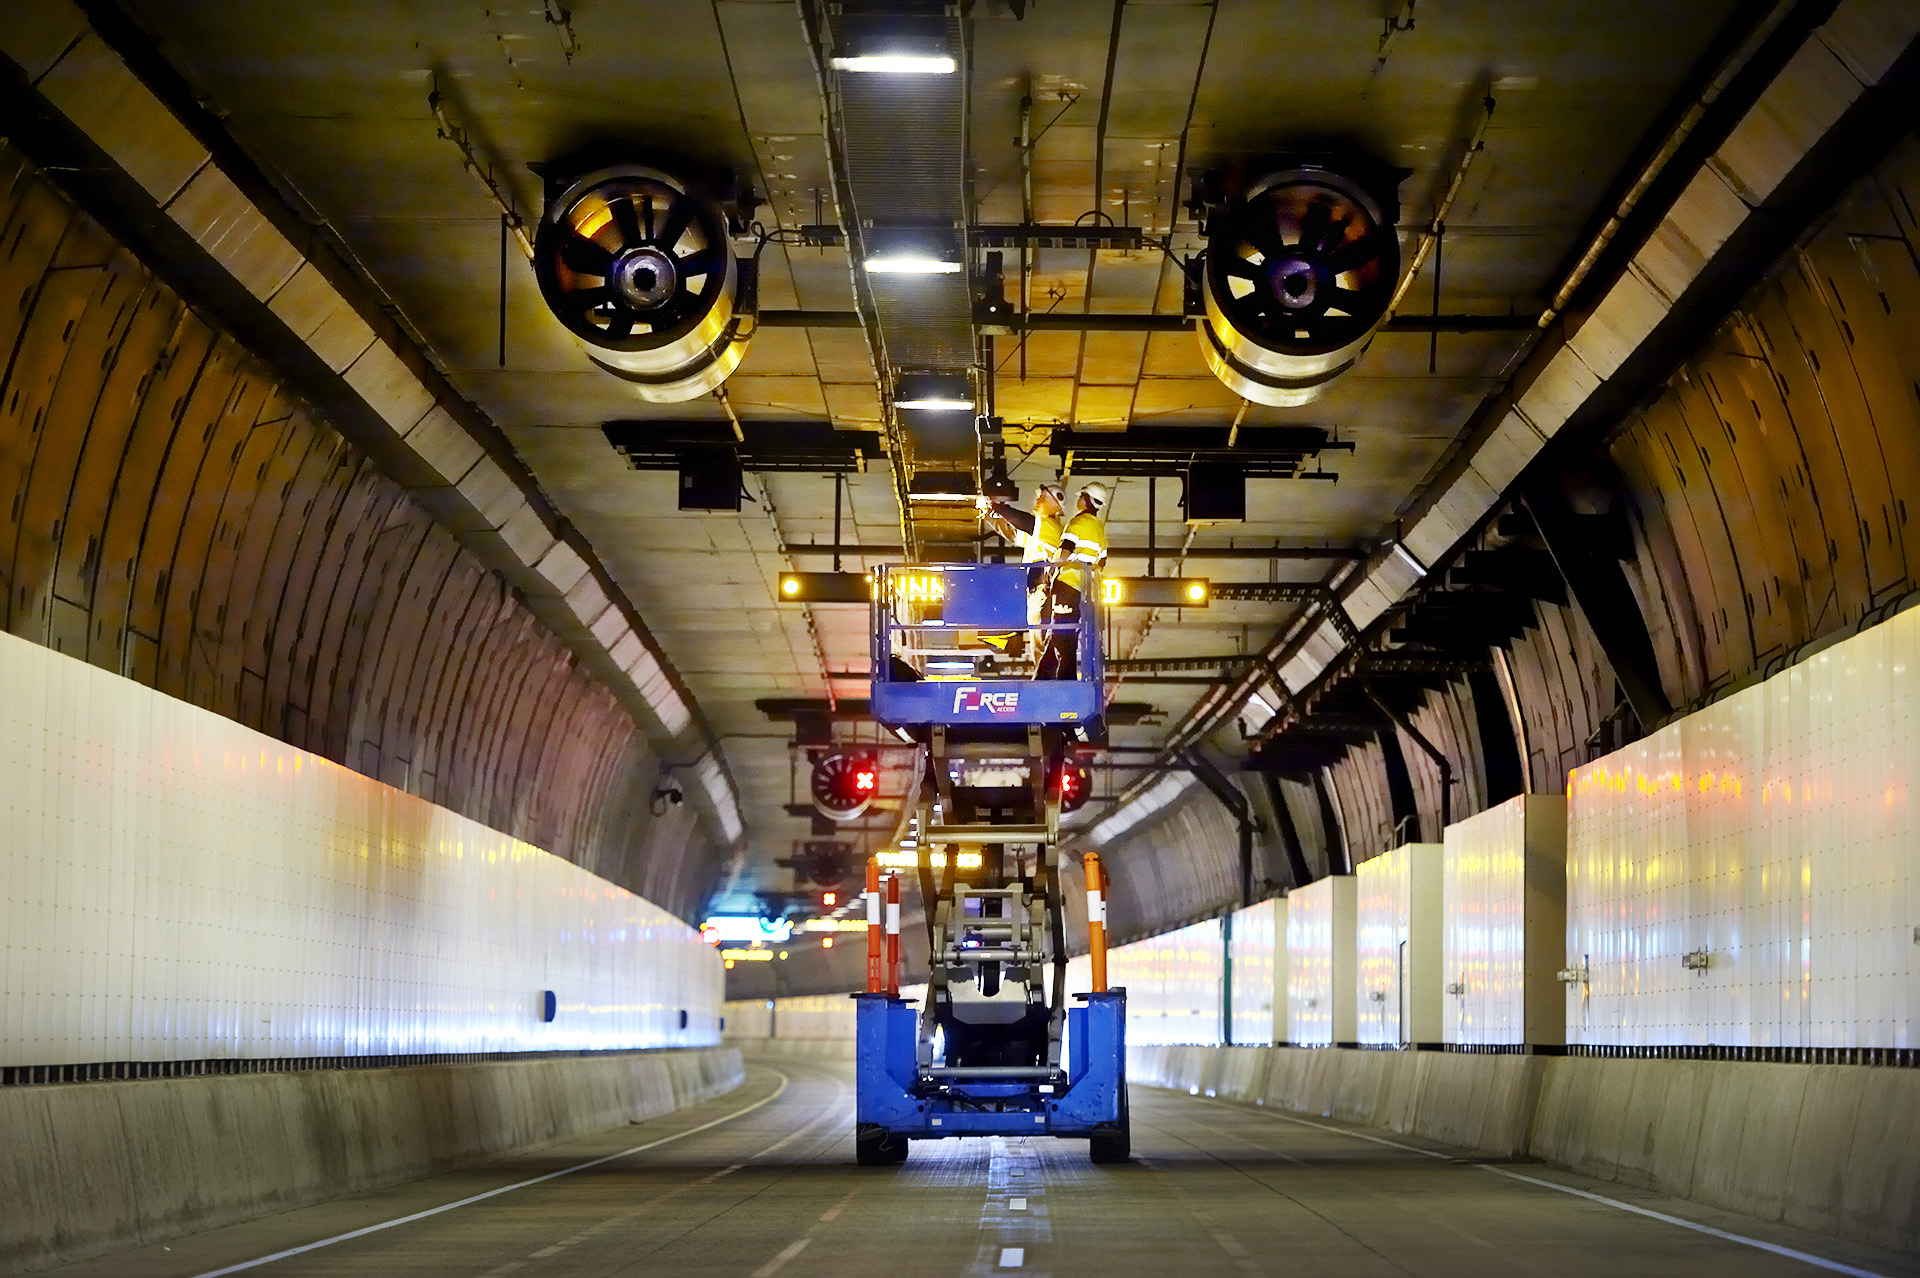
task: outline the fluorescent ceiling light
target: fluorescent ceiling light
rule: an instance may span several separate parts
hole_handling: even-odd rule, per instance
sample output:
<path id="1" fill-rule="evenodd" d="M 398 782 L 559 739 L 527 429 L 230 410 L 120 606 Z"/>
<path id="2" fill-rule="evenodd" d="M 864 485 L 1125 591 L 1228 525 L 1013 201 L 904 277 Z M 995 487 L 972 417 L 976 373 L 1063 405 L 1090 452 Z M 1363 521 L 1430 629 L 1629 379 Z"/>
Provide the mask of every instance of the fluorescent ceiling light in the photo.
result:
<path id="1" fill-rule="evenodd" d="M 896 408 L 943 411 L 973 410 L 973 400 L 938 396 L 934 395 L 894 401 Z"/>
<path id="2" fill-rule="evenodd" d="M 896 408 L 936 411 L 973 411 L 975 406 L 971 382 L 965 374 L 947 373 L 906 373 L 898 377 L 894 388 L 895 396 L 893 403 Z M 962 476 L 943 476 L 950 483 L 945 491 L 964 492 L 970 501 L 976 486 L 973 476 L 969 474 Z M 925 476 L 917 476 L 922 482 L 918 487 L 941 492 L 941 487 Z"/>
<path id="3" fill-rule="evenodd" d="M 921 254 L 902 253 L 890 256 L 869 257 L 862 264 L 867 273 L 899 274 L 959 274 L 963 266 L 959 262 L 943 260 Z"/>
<path id="4" fill-rule="evenodd" d="M 835 70 L 868 73 L 951 74 L 957 70 L 957 62 L 951 56 L 902 53 L 878 53 L 873 54 L 832 57 L 830 64 Z"/>

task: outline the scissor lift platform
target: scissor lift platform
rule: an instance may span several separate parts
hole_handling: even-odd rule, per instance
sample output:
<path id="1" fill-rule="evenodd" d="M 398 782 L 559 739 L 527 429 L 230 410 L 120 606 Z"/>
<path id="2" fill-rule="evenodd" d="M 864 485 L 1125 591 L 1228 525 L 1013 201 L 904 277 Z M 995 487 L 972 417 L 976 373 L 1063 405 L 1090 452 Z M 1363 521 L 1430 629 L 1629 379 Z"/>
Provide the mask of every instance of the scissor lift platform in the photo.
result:
<path id="1" fill-rule="evenodd" d="M 1044 1135 L 1087 1139 L 1094 1162 L 1118 1162 L 1129 1157 L 1124 991 L 1098 989 L 1066 1007 L 1064 915 L 1059 877 L 1060 780 L 1066 746 L 1098 735 L 1105 698 L 1095 581 L 1088 583 L 1077 617 L 1044 620 L 1028 611 L 1032 593 L 1046 595 L 1050 580 L 1029 565 L 969 565 L 881 568 L 874 577 L 871 713 L 880 723 L 904 731 L 926 747 L 902 827 L 921 854 L 918 879 L 927 918 L 930 976 L 925 1004 L 918 1007 L 882 990 L 878 964 L 870 965 L 869 993 L 858 995 L 856 1150 L 863 1165 L 904 1161 L 909 1141 L 976 1135 Z M 1075 640 L 1071 678 L 1031 678 L 1039 648 L 1065 632 Z M 972 884 L 957 879 L 960 849 L 988 849 Z M 969 766 L 983 760 L 993 765 L 993 794 L 969 789 Z M 945 868 L 937 883 L 929 854 L 938 850 Z M 1004 779 L 1010 771 L 1025 779 L 1011 788 Z"/>

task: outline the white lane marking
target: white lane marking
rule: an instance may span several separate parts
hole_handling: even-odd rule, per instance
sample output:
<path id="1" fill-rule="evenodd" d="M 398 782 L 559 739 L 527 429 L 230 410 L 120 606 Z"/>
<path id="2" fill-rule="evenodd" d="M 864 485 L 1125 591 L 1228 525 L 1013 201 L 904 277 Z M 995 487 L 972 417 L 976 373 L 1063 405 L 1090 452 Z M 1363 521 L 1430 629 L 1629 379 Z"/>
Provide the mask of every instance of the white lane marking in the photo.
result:
<path id="1" fill-rule="evenodd" d="M 1028 1200 L 1024 1197 L 1010 1198 L 1008 1206 L 1011 1211 L 1025 1211 L 1028 1207 Z"/>
<path id="2" fill-rule="evenodd" d="M 194 1278 L 213 1278 L 250 1269 L 420 1220 L 621 1159 L 701 1132 L 746 1115 L 771 1103 L 784 1093 L 791 1081 L 782 1071 L 772 1069 L 780 1079 L 780 1086 L 769 1096 L 743 1108 L 690 1129 L 621 1151 L 592 1159 L 544 1175 L 491 1190 L 449 1203 L 261 1257 L 197 1274 Z"/>
<path id="3" fill-rule="evenodd" d="M 769 1278 L 787 1263 L 801 1253 L 813 1240 L 808 1236 L 798 1240 L 784 1249 L 771 1261 L 754 1271 L 752 1278 Z"/>
<path id="4" fill-rule="evenodd" d="M 1603 1195 L 1481 1163 L 1475 1165 L 1480 1170 L 1609 1206 L 1616 1209 L 1785 1257 L 1822 1269 L 1861 1278 L 1887 1278 L 1877 1272 L 1851 1266 L 1816 1255 L 1635 1205 Z M 1439 1160 L 1451 1159 L 1451 1155 L 1268 1110 L 1262 1110 L 1267 1117 L 1358 1139 Z"/>
<path id="5" fill-rule="evenodd" d="M 1623 1211 L 1668 1223 L 1792 1259 L 1819 1268 L 1860 1278 L 1885 1278 L 1876 1272 L 1855 1267 L 1791 1248 L 1723 1230 L 1638 1206 L 1570 1186 L 1516 1173 L 1503 1168 L 1477 1164 L 1480 1170 L 1614 1207 Z"/>
<path id="6" fill-rule="evenodd" d="M 809 1227 L 807 1234 L 791 1244 L 766 1264 L 754 1272 L 751 1278 L 769 1278 L 808 1246 L 821 1225 L 835 1220 L 862 1190 L 857 1186 L 820 1216 L 815 1224 Z"/>
<path id="7" fill-rule="evenodd" d="M 1000 1252 L 999 1263 L 1000 1268 L 1017 1268 L 1024 1266 L 1024 1248 L 1016 1247 L 1003 1247 Z"/>

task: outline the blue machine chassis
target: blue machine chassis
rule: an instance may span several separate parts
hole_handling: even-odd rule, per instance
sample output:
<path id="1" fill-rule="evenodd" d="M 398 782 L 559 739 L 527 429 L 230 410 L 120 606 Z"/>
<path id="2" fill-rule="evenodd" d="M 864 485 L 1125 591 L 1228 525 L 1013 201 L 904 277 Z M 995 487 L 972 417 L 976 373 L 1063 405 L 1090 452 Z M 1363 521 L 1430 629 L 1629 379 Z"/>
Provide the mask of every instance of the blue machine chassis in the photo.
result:
<path id="1" fill-rule="evenodd" d="M 1081 1138 L 1121 1129 L 1125 1110 L 1125 990 L 1083 995 L 1085 1006 L 1068 1008 L 1067 1078 L 1050 1094 L 1040 1093 L 1041 1081 L 971 1081 L 921 1078 L 917 1064 L 919 1010 L 912 1004 L 883 994 L 857 994 L 856 1127 L 884 1129 L 892 1138 L 921 1139 L 985 1135 L 1040 1135 Z"/>

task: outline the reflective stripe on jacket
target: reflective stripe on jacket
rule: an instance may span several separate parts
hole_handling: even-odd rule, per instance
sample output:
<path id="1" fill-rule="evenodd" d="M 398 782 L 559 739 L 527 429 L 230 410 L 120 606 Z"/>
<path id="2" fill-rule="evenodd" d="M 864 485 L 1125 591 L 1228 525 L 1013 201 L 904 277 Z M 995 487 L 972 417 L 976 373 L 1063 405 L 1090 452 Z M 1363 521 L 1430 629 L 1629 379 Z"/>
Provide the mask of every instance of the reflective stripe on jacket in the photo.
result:
<path id="1" fill-rule="evenodd" d="M 1106 559 L 1106 537 L 1104 521 L 1098 513 L 1082 511 L 1076 514 L 1067 525 L 1062 538 L 1062 546 L 1071 545 L 1070 559 L 1058 574 L 1058 581 L 1083 592 L 1087 587 L 1087 568 L 1098 568 Z"/>

